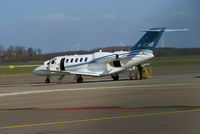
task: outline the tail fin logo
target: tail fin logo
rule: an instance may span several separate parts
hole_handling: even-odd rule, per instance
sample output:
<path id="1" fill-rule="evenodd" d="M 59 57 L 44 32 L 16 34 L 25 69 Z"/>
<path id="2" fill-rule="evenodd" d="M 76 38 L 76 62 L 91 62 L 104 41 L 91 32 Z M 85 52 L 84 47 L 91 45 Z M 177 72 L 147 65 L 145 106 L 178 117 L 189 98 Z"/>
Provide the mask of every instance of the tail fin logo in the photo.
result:
<path id="1" fill-rule="evenodd" d="M 153 47 L 154 46 L 154 42 L 149 43 L 139 44 L 138 47 L 141 48 Z"/>
<path id="2" fill-rule="evenodd" d="M 147 46 L 152 47 L 154 46 L 154 42 L 152 42 Z"/>

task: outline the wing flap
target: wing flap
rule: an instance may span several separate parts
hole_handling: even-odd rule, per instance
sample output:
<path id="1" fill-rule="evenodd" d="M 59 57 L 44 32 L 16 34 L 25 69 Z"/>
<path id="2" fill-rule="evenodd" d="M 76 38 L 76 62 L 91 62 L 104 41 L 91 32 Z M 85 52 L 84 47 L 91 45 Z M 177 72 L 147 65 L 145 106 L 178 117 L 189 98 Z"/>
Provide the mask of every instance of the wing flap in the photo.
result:
<path id="1" fill-rule="evenodd" d="M 73 71 L 68 72 L 71 74 L 77 75 L 81 75 L 92 76 L 100 76 L 100 73 L 91 72 L 87 71 L 83 72 L 84 71 L 75 71 L 77 72 Z"/>

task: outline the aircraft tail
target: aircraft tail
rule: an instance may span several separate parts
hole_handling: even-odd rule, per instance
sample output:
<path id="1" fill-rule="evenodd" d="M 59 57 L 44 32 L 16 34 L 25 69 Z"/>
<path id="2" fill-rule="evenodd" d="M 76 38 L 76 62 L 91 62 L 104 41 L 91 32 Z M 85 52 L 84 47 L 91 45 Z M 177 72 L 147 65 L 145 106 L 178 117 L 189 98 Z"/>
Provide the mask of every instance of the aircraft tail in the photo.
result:
<path id="1" fill-rule="evenodd" d="M 138 50 L 151 50 L 153 51 L 156 47 L 162 35 L 165 30 L 165 28 L 164 27 L 160 28 L 153 28 L 149 30 L 141 30 L 139 31 L 146 32 L 143 36 L 131 49 L 131 51 Z"/>
<path id="2" fill-rule="evenodd" d="M 149 30 L 142 29 L 139 31 L 146 32 L 142 38 L 131 48 L 131 51 L 138 50 L 151 50 L 153 51 L 156 47 L 163 33 L 166 32 L 182 31 L 187 31 L 190 29 L 165 29 L 165 27 L 160 27 L 162 28 L 153 28 Z"/>

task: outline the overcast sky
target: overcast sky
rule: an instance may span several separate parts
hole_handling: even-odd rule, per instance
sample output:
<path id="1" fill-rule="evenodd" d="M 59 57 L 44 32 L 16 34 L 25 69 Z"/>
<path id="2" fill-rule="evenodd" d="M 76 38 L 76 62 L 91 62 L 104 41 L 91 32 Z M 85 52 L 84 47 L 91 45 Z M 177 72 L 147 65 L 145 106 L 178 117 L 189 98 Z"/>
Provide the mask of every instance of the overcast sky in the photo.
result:
<path id="1" fill-rule="evenodd" d="M 179 28 L 187 28 L 191 30 L 187 32 L 165 33 L 164 38 L 165 46 L 178 47 L 200 47 L 200 0 L 0 0 L 0 45 L 7 47 L 11 45 L 17 45 L 36 48 L 41 48 L 44 53 L 63 51 L 76 50 L 75 45 L 80 44 L 80 50 L 89 50 L 94 48 L 111 46 L 134 45 L 144 33 L 139 32 L 139 29 L 145 28 L 146 29 L 154 27 Z"/>

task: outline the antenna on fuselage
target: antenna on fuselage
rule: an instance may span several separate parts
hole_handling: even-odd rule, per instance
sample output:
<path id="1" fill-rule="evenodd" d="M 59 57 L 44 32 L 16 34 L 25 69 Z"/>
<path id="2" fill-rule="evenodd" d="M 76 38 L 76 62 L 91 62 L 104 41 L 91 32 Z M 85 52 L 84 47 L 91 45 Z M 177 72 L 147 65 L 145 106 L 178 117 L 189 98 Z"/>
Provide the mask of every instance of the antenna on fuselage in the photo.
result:
<path id="1" fill-rule="evenodd" d="M 74 45 L 75 48 L 77 48 L 77 51 L 80 51 L 80 42 L 78 42 L 77 45 Z"/>
<path id="2" fill-rule="evenodd" d="M 125 46 L 125 45 L 121 40 L 120 42 L 120 46 Z"/>
<path id="3" fill-rule="evenodd" d="M 164 48 L 164 33 L 163 36 L 161 38 L 161 48 Z"/>

